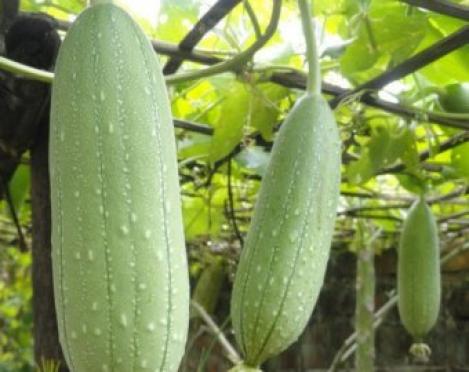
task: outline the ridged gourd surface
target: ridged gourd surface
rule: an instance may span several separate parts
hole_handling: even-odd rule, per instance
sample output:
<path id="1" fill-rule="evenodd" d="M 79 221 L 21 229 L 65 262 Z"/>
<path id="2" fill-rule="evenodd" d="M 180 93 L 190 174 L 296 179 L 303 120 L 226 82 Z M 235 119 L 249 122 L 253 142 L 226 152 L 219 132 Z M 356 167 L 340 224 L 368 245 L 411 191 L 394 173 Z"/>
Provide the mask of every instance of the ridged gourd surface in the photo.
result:
<path id="1" fill-rule="evenodd" d="M 188 324 L 189 295 L 187 267 L 180 202 L 174 132 L 167 93 L 158 61 L 145 34 L 124 11 L 111 4 L 100 4 L 85 10 L 77 19 L 67 34 L 59 53 L 52 96 L 50 139 L 50 163 L 52 219 L 53 273 L 60 341 L 70 370 L 78 372 L 113 371 L 177 371 L 184 349 Z"/>
<path id="2" fill-rule="evenodd" d="M 308 94 L 299 99 L 282 125 L 273 147 L 271 160 L 262 182 L 246 242 L 242 252 L 234 284 L 231 315 L 237 341 L 244 355 L 246 365 L 257 367 L 268 358 L 281 352 L 297 339 L 307 323 L 317 299 L 322 284 L 329 255 L 339 193 L 341 156 L 339 133 L 332 113 L 326 101 L 320 95 Z"/>
<path id="3" fill-rule="evenodd" d="M 399 246 L 398 257 L 398 291 L 399 299 L 398 306 L 401 320 L 404 326 L 416 341 L 420 341 L 435 324 L 439 313 L 441 292 L 440 263 L 440 255 L 438 233 L 436 222 L 431 210 L 423 199 L 419 199 L 412 206 L 404 223 Z"/>

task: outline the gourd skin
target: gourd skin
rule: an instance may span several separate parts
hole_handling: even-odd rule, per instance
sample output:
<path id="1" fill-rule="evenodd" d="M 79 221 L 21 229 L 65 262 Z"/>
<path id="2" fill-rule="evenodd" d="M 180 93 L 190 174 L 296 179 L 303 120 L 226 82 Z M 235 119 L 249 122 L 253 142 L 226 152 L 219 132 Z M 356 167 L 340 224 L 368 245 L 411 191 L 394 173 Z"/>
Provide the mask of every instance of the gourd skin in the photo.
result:
<path id="1" fill-rule="evenodd" d="M 408 332 L 414 337 L 415 341 L 420 341 L 435 324 L 439 313 L 441 290 L 440 267 L 440 257 L 438 235 L 436 222 L 431 210 L 422 198 L 413 204 L 405 221 L 401 236 L 398 254 L 398 290 L 399 300 L 398 305 L 401 321 Z"/>
<path id="2" fill-rule="evenodd" d="M 84 11 L 70 29 L 59 52 L 52 94 L 50 140 L 50 169 L 52 216 L 53 277 L 60 340 L 68 366 L 72 371 L 83 372 L 106 371 L 177 371 L 185 346 L 189 313 L 189 288 L 178 180 L 175 142 L 169 103 L 159 64 L 148 40 L 136 23 L 121 9 L 111 4 L 98 4 Z"/>
<path id="3" fill-rule="evenodd" d="M 323 281 L 331 244 L 339 192 L 341 155 L 339 133 L 332 113 L 326 101 L 320 95 L 308 94 L 299 99 L 282 126 L 273 146 L 271 160 L 263 180 L 247 237 L 238 266 L 232 295 L 231 316 L 237 341 L 244 355 L 246 366 L 257 367 L 268 358 L 281 352 L 297 339 L 306 325 L 317 299 Z"/>

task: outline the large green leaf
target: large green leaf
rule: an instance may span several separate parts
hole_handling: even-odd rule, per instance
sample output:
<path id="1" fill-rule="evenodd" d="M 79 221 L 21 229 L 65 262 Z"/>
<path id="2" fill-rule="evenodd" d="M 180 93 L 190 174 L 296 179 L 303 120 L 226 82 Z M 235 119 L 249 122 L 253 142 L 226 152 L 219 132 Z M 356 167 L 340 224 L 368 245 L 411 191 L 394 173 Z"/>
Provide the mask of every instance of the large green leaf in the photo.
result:
<path id="1" fill-rule="evenodd" d="M 366 182 L 371 178 L 379 171 L 394 164 L 398 161 L 403 162 L 410 171 L 415 170 L 419 162 L 418 154 L 415 140 L 413 132 L 407 128 L 398 128 L 395 126 L 377 126 L 373 132 L 370 141 L 364 146 L 359 160 L 352 162 L 347 169 L 347 177 L 349 181 L 355 184 L 361 184 Z"/>
<path id="2" fill-rule="evenodd" d="M 427 30 L 427 20 L 424 14 L 416 10 L 410 14 L 405 4 L 392 0 L 373 0 L 368 8 L 364 8 L 360 14 L 356 15 L 353 21 L 359 25 L 355 35 L 350 35 L 348 30 L 343 32 L 343 37 L 355 36 L 355 41 L 347 48 L 340 61 L 343 74 L 352 75 L 372 67 L 382 58 L 389 60 L 392 64 L 399 63 L 410 55 L 418 46 L 424 37 Z"/>

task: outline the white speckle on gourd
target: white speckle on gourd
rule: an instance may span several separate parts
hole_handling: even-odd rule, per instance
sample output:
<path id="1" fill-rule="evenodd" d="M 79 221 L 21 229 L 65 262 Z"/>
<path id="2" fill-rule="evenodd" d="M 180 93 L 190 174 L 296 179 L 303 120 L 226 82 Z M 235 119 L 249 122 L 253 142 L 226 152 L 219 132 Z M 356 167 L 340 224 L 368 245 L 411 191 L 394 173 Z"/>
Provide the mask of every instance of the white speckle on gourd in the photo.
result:
<path id="1" fill-rule="evenodd" d="M 129 227 L 126 225 L 122 225 L 120 228 L 121 233 L 124 235 L 128 235 L 129 233 Z"/>
<path id="2" fill-rule="evenodd" d="M 121 314 L 120 317 L 120 323 L 124 328 L 127 327 L 128 323 L 127 317 L 126 314 Z"/>
<path id="3" fill-rule="evenodd" d="M 156 327 L 154 323 L 153 322 L 149 322 L 151 323 L 148 323 L 146 329 L 150 332 L 151 332 L 155 331 Z"/>

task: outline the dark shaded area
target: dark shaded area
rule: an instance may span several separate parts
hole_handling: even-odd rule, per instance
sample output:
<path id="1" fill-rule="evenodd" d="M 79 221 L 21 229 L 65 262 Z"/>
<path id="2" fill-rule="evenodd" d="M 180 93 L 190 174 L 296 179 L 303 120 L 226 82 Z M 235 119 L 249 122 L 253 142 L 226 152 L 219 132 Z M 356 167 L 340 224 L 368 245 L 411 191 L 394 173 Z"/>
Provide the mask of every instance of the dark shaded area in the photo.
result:
<path id="1" fill-rule="evenodd" d="M 41 82 L 33 81 L 14 76 L 6 72 L 0 72 L 0 173 L 1 185 L 7 184 L 19 163 L 24 152 L 30 148 L 36 136 L 41 121 L 48 110 L 49 94 L 50 86 Z M 31 66 L 47 70 L 51 68 L 55 59 L 60 41 L 53 21 L 45 16 L 33 15 L 29 16 L 22 16 L 15 19 L 5 36 L 6 57 Z M 0 197 L 4 194 L 4 188 L 0 186 Z"/>
<path id="2" fill-rule="evenodd" d="M 43 360 L 51 360 L 60 361 L 61 365 L 60 371 L 64 372 L 68 371 L 63 358 L 58 338 L 53 291 L 51 260 L 51 232 L 50 195 L 48 165 L 48 130 L 50 99 L 50 85 L 1 72 L 0 79 L 0 176 L 5 184 L 9 181 L 19 163 L 24 152 L 31 150 L 30 156 L 32 177 L 31 182 L 32 221 L 33 227 L 32 265 L 34 344 L 35 361 L 39 364 Z M 24 15 L 13 19 L 5 37 L 5 53 L 8 58 L 43 70 L 52 70 L 61 40 L 56 30 L 56 23 L 49 17 L 42 15 Z M 0 190 L 2 196 L 5 190 Z"/>
<path id="3" fill-rule="evenodd" d="M 49 115 L 44 115 L 36 141 L 31 150 L 31 192 L 33 237 L 32 254 L 33 317 L 34 354 L 37 364 L 41 359 L 60 361 L 61 365 L 60 372 L 67 372 L 68 370 L 63 357 L 58 336 L 52 277 L 51 246 L 51 220 L 50 187 L 48 165 L 48 128 Z"/>

